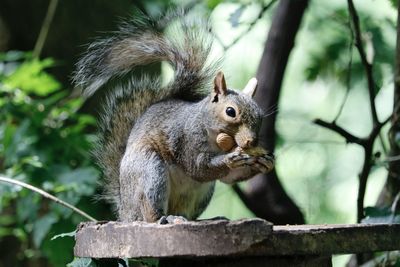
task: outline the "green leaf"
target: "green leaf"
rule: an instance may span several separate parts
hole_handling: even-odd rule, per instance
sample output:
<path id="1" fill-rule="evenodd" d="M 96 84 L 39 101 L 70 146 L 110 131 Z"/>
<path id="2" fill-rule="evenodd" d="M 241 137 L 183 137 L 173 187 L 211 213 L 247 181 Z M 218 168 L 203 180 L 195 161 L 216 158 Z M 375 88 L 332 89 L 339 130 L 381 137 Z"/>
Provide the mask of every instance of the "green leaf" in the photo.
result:
<path id="1" fill-rule="evenodd" d="M 392 5 L 393 8 L 397 8 L 398 4 L 398 0 L 389 0 Z"/>
<path id="2" fill-rule="evenodd" d="M 20 228 L 14 228 L 12 231 L 14 236 L 18 238 L 20 241 L 25 242 L 28 240 L 28 235 L 25 231 Z"/>
<path id="3" fill-rule="evenodd" d="M 95 188 L 94 186 L 97 182 L 99 176 L 99 172 L 95 168 L 91 167 L 83 167 L 85 168 L 80 168 L 62 173 L 58 178 L 59 182 L 64 185 L 69 185 L 73 187 L 78 195 L 90 195 L 94 193 Z"/>
<path id="4" fill-rule="evenodd" d="M 365 207 L 364 210 L 365 216 L 368 217 L 379 217 L 386 216 L 391 214 L 390 208 L 386 207 Z"/>
<path id="5" fill-rule="evenodd" d="M 66 266 L 68 262 L 72 262 L 73 257 L 74 238 L 65 238 L 61 239 L 61 238 L 54 240 L 49 239 L 56 233 L 68 232 L 76 228 L 76 223 L 72 224 L 71 220 L 65 220 L 59 217 L 59 221 L 52 225 L 50 233 L 47 238 L 44 239 L 40 248 L 42 254 L 46 256 L 49 261 L 51 266 Z"/>
<path id="6" fill-rule="evenodd" d="M 67 267 L 96 267 L 96 265 L 92 259 L 90 258 L 80 258 L 76 257 L 71 263 L 67 264 Z"/>
<path id="7" fill-rule="evenodd" d="M 44 238 L 47 234 L 54 223 L 57 222 L 57 217 L 52 213 L 48 213 L 42 217 L 37 220 L 34 224 L 33 233 L 33 242 L 36 247 L 40 246 Z"/>
<path id="8" fill-rule="evenodd" d="M 22 158 L 21 163 L 27 164 L 38 168 L 42 168 L 43 167 L 43 163 L 40 160 L 38 156 L 30 156 Z"/>
<path id="9" fill-rule="evenodd" d="M 26 61 L 13 73 L 4 80 L 4 86 L 11 88 L 18 88 L 22 90 L 27 93 L 31 93 L 35 94 L 39 96 L 45 96 L 57 90 L 61 87 L 60 83 L 56 80 L 50 75 L 45 72 L 44 69 L 54 65 L 54 61 L 51 59 L 46 59 L 41 61 L 34 59 L 36 60 Z"/>
<path id="10" fill-rule="evenodd" d="M 27 193 L 24 195 L 20 195 L 20 199 L 17 202 L 17 207 L 16 211 L 18 220 L 21 221 L 31 220 L 35 219 L 37 215 L 36 214 L 38 210 L 39 206 L 37 200 L 39 197 L 35 194 L 37 193 L 29 192 L 25 191 L 20 193 Z"/>
<path id="11" fill-rule="evenodd" d="M 118 259 L 118 267 L 124 267 L 129 266 L 129 260 L 127 259 Z"/>
<path id="12" fill-rule="evenodd" d="M 211 10 L 215 8 L 216 6 L 222 2 L 222 0 L 207 0 L 206 3 L 207 7 Z"/>
<path id="13" fill-rule="evenodd" d="M 367 217 L 362 220 L 362 223 L 369 224 L 375 224 L 373 223 L 380 224 L 387 224 L 400 223 L 400 215 L 393 216 L 391 215 L 387 215 L 389 216 L 371 217 Z"/>
<path id="14" fill-rule="evenodd" d="M 8 51 L 5 53 L 0 53 L 0 61 L 17 61 L 26 58 L 28 54 L 27 52 L 11 50 L 12 51 Z"/>
<path id="15" fill-rule="evenodd" d="M 66 233 L 62 233 L 54 236 L 50 239 L 53 240 L 54 240 L 58 238 L 69 237 L 75 237 L 76 233 L 76 230 L 74 230 L 74 231 Z"/>
<path id="16" fill-rule="evenodd" d="M 386 224 L 395 223 L 400 223 L 400 215 L 394 214 L 391 211 L 389 207 L 367 207 L 363 210 L 366 216 L 367 217 L 362 220 L 362 223 L 388 223 Z"/>
<path id="17" fill-rule="evenodd" d="M 82 196 L 93 196 L 97 184 L 99 173 L 95 168 L 91 167 L 84 167 L 73 170 L 69 168 L 57 168 L 51 171 L 54 173 L 61 173 L 57 178 L 57 182 L 59 185 L 54 188 L 54 192 L 58 192 L 56 196 L 63 200 L 72 205 L 75 205 L 81 200 Z M 60 214 L 65 218 L 69 217 L 72 213 L 72 210 L 66 208 L 55 203 L 50 203 L 52 209 Z M 54 170 L 58 169 L 58 171 Z"/>
<path id="18" fill-rule="evenodd" d="M 80 168 L 61 174 L 59 177 L 59 181 L 62 183 L 69 183 L 73 182 L 82 183 L 88 183 L 92 184 L 96 182 L 98 176 L 98 172 L 95 168 L 91 167 L 82 167 L 84 168 Z"/>
<path id="19" fill-rule="evenodd" d="M 11 235 L 13 232 L 11 227 L 0 227 L 0 238 L 3 237 Z"/>
<path id="20" fill-rule="evenodd" d="M 15 224 L 15 217 L 10 215 L 4 214 L 3 213 L 1 217 L 0 215 L 0 225 L 3 226 L 8 226 L 14 224 Z"/>
<path id="21" fill-rule="evenodd" d="M 95 126 L 96 124 L 96 119 L 92 116 L 83 114 L 78 117 L 78 120 L 76 124 L 71 128 L 73 132 L 80 133 L 84 130 L 84 128 L 90 125 Z"/>
<path id="22" fill-rule="evenodd" d="M 141 264 L 145 266 L 154 267 L 160 266 L 159 265 L 159 261 L 160 260 L 151 258 L 148 258 L 144 259 L 133 260 L 135 263 L 135 261 L 140 263 Z"/>
<path id="23" fill-rule="evenodd" d="M 24 119 L 17 129 L 9 131 L 6 130 L 4 139 L 5 159 L 5 164 L 10 165 L 17 164 L 21 157 L 28 156 L 32 144 L 37 141 L 37 136 L 30 134 L 29 132 L 31 125 L 30 119 Z"/>

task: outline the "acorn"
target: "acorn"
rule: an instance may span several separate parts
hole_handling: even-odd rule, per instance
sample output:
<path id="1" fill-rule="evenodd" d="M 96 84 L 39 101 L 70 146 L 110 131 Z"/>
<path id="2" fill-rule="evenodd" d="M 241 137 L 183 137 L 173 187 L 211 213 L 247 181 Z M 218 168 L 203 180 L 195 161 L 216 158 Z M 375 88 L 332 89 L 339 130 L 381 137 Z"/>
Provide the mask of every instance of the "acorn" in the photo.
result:
<path id="1" fill-rule="evenodd" d="M 216 142 L 219 148 L 224 151 L 227 152 L 232 150 L 237 145 L 233 137 L 225 133 L 219 133 L 216 138 Z"/>
<path id="2" fill-rule="evenodd" d="M 251 156 L 258 157 L 258 156 L 262 156 L 268 154 L 267 150 L 260 146 L 255 147 L 245 148 L 238 147 L 233 137 L 225 133 L 221 133 L 217 135 L 216 142 L 219 148 L 224 151 L 227 152 L 232 151 L 236 146 L 236 150 L 241 153 L 245 153 Z"/>

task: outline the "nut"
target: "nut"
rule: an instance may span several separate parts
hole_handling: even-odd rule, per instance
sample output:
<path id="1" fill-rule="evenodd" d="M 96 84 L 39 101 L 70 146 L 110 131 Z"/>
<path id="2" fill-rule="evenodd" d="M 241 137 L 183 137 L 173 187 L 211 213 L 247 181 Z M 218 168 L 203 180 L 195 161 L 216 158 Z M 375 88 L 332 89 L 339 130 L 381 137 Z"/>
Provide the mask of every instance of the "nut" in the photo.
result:
<path id="1" fill-rule="evenodd" d="M 233 149 L 237 145 L 233 137 L 225 133 L 221 133 L 217 135 L 216 142 L 219 148 L 224 151 L 227 152 Z"/>

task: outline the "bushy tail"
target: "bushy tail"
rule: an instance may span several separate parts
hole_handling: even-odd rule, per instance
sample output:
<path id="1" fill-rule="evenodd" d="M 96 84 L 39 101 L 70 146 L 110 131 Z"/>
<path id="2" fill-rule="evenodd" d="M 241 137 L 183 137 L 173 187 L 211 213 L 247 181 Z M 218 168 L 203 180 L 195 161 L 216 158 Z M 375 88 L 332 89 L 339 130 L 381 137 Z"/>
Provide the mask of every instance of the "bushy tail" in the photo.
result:
<path id="1" fill-rule="evenodd" d="M 97 149 L 94 153 L 100 166 L 103 170 L 106 181 L 104 198 L 113 203 L 118 209 L 119 201 L 119 164 L 124 153 L 129 134 L 138 117 L 152 104 L 161 100 L 173 97 L 192 101 L 196 101 L 204 97 L 209 86 L 205 86 L 210 80 L 215 68 L 211 66 L 205 66 L 211 47 L 211 39 L 207 33 L 208 29 L 207 23 L 200 23 L 180 15 L 176 15 L 160 21 L 172 23 L 166 34 L 160 31 L 155 20 L 143 17 L 125 23 L 110 38 L 98 40 L 89 46 L 87 52 L 78 63 L 74 78 L 75 85 L 81 87 L 84 96 L 90 96 L 100 89 L 104 91 L 107 99 L 100 123 L 100 136 Z M 152 78 L 145 76 L 139 80 L 132 78 L 131 73 L 135 67 L 165 60 L 170 63 L 175 71 L 174 79 L 163 88 L 159 78 Z"/>
<path id="2" fill-rule="evenodd" d="M 121 78 L 139 66 L 147 65 L 154 62 L 166 61 L 170 63 L 175 71 L 175 78 L 168 89 L 175 93 L 185 92 L 185 94 L 194 95 L 203 94 L 203 84 L 209 77 L 211 69 L 204 67 L 211 48 L 211 39 L 207 33 L 208 24 L 198 20 L 190 19 L 181 15 L 176 14 L 159 20 L 166 24 L 171 23 L 171 28 L 166 35 L 160 31 L 160 22 L 156 22 L 150 18 L 142 16 L 123 23 L 114 35 L 105 39 L 97 40 L 89 46 L 87 52 L 77 64 L 77 68 L 73 79 L 76 86 L 82 87 L 84 96 L 90 96 L 112 80 Z"/>

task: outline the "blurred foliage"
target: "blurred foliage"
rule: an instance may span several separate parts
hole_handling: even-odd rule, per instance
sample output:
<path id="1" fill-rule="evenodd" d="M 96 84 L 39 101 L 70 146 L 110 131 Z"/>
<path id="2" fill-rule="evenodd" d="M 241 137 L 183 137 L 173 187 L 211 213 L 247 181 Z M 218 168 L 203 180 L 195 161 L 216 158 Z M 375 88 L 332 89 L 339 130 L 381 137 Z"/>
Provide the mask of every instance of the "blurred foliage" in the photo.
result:
<path id="1" fill-rule="evenodd" d="M 364 211 L 366 216 L 364 220 L 361 222 L 366 223 L 400 223 L 400 212 L 393 212 L 390 208 L 386 207 L 366 207 Z"/>
<path id="2" fill-rule="evenodd" d="M 71 263 L 67 264 L 67 267 L 88 267 L 109 266 L 113 266 L 124 267 L 128 266 L 133 267 L 141 267 L 145 266 L 150 267 L 155 267 L 159 266 L 159 260 L 150 258 L 142 259 L 102 259 L 80 258 L 75 258 Z"/>
<path id="3" fill-rule="evenodd" d="M 277 171 L 288 192 L 301 206 L 309 223 L 345 223 L 354 221 L 357 178 L 362 154 L 354 145 L 348 145 L 337 135 L 309 124 L 313 117 L 331 118 L 335 116 L 347 86 L 351 87 L 352 92 L 338 122 L 350 131 L 362 135 L 371 123 L 368 114 L 364 71 L 355 48 L 349 49 L 352 41 L 345 0 L 338 3 L 326 0 L 311 2 L 306 19 L 301 28 L 294 52 L 291 56 L 283 88 L 277 123 Z M 95 137 L 91 133 L 95 125 L 95 118 L 78 112 L 82 106 L 83 100 L 69 97 L 70 88 L 66 88 L 49 74 L 50 69 L 60 63 L 50 57 L 42 60 L 33 59 L 28 52 L 9 51 L 0 55 L 0 174 L 35 185 L 84 210 L 97 219 L 109 219 L 109 211 L 105 216 L 100 203 L 93 203 L 92 198 L 96 193 L 99 174 L 90 157 L 91 144 Z M 73 231 L 82 218 L 78 215 L 29 191 L 10 185 L 0 184 L 0 242 L 11 236 L 18 240 L 17 255 L 22 267 L 24 262 L 47 258 L 52 266 L 63 266 L 73 260 L 72 252 L 73 240 L 67 235 L 51 240 L 53 236 Z M 382 4 L 372 0 L 361 5 L 359 0 L 356 5 L 360 14 L 363 39 L 369 58 L 373 59 L 377 93 L 383 107 L 388 106 L 384 88 L 392 86 L 392 75 L 395 33 L 395 21 L 364 6 Z M 266 31 L 270 17 L 265 16 L 256 23 L 253 30 L 227 51 L 224 70 L 233 88 L 237 88 L 255 73 L 264 44 Z M 234 1 L 206 0 L 199 5 L 211 14 L 221 39 L 233 39 L 242 34 L 249 24 L 247 20 L 258 17 L 261 6 L 268 4 L 270 0 L 246 0 Z M 218 184 L 212 202 L 202 217 L 225 216 L 232 219 L 253 216 L 227 185 Z M 170 6 L 191 5 L 192 1 L 141 1 L 146 13 L 157 14 Z M 398 220 L 400 215 L 391 213 L 389 208 L 371 208 L 366 209 L 367 220 L 379 221 Z M 381 180 L 386 176 L 383 145 L 378 141 L 374 150 L 382 152 L 382 162 L 376 161 L 376 166 L 371 175 Z M 89 266 L 95 262 L 85 259 L 75 259 L 70 266 Z M 391 107 L 378 110 L 382 118 L 391 112 Z M 348 85 L 348 71 L 350 56 L 352 57 L 351 81 Z M 398 1 L 390 0 L 392 10 Z M 371 186 L 376 191 L 381 190 L 376 186 Z M 367 199 L 373 195 L 368 190 Z M 388 142 L 383 134 L 383 143 Z"/>
<path id="4" fill-rule="evenodd" d="M 330 122 L 342 111 L 336 123 L 358 137 L 366 137 L 371 128 L 371 120 L 365 72 L 352 38 L 346 1 L 320 1 L 311 3 L 300 33 L 296 41 L 296 48 L 291 57 L 285 80 L 280 106 L 280 113 L 277 123 L 277 130 L 280 135 L 277 152 L 278 158 L 277 170 L 289 192 L 303 208 L 309 223 L 334 223 L 354 222 L 355 218 L 358 178 L 362 165 L 363 151 L 359 146 L 346 143 L 342 137 L 335 133 L 312 124 L 312 119 L 321 118 Z M 355 1 L 361 24 L 362 40 L 368 56 L 373 64 L 377 110 L 380 121 L 387 118 L 392 112 L 393 72 L 396 30 L 395 9 L 386 1 L 386 6 L 373 1 Z M 375 203 L 387 175 L 386 168 L 388 164 L 386 160 L 388 143 L 385 127 L 381 136 L 375 143 L 374 149 L 378 156 L 374 161 L 367 189 L 366 204 L 371 206 Z M 352 61 L 350 70 L 348 64 Z"/>
<path id="5" fill-rule="evenodd" d="M 350 24 L 350 19 L 346 7 L 338 7 L 330 12 L 328 20 L 325 14 L 316 14 L 311 20 L 309 24 L 310 30 L 316 33 L 321 33 L 319 40 L 319 46 L 313 51 L 311 51 L 311 59 L 305 71 L 306 79 L 311 80 L 323 77 L 334 77 L 340 81 L 343 85 L 346 85 L 349 69 L 351 72 L 351 78 L 355 83 L 365 79 L 364 72 L 364 68 L 358 55 L 358 52 L 354 45 L 354 34 Z M 388 67 L 392 70 L 394 62 L 393 58 L 394 52 L 394 47 L 390 45 L 392 34 L 395 34 L 396 27 L 393 21 L 371 17 L 371 14 L 361 14 L 360 19 L 361 27 L 363 31 L 363 44 L 368 57 L 374 63 L 374 75 L 377 92 L 382 85 L 383 78 L 385 75 L 384 71 Z M 352 58 L 351 67 L 349 64 Z"/>
<path id="6" fill-rule="evenodd" d="M 398 4 L 398 0 L 389 0 L 394 8 L 397 8 Z"/>
<path id="7" fill-rule="evenodd" d="M 95 193 L 99 174 L 90 159 L 89 153 L 93 136 L 84 132 L 96 123 L 92 116 L 76 113 L 83 104 L 83 99 L 68 98 L 67 93 L 55 79 L 46 71 L 56 63 L 51 59 L 38 60 L 31 58 L 29 53 L 11 51 L 0 55 L 0 173 L 4 175 L 39 187 L 69 203 L 79 207 L 81 201 L 87 202 Z M 54 234 L 73 231 L 82 218 L 63 207 L 49 201 L 30 191 L 6 184 L 0 184 L 0 239 L 5 236 L 12 235 L 18 239 L 22 248 L 20 258 L 33 259 L 46 256 L 54 266 L 63 266 L 72 259 L 72 239 L 49 240 Z M 95 208 L 87 211 L 94 215 Z"/>

